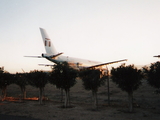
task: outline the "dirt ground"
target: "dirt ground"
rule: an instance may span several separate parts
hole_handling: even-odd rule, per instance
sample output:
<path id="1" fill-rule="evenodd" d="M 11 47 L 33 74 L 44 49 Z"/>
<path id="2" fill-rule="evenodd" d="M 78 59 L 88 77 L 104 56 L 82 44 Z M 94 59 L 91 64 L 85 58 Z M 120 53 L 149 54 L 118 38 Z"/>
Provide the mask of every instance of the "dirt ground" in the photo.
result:
<path id="1" fill-rule="evenodd" d="M 61 92 L 52 85 L 48 83 L 45 88 L 45 97 L 49 99 L 45 100 L 43 105 L 39 105 L 39 101 L 35 100 L 26 100 L 22 103 L 20 100 L 12 101 L 5 100 L 0 102 L 0 114 L 5 115 L 21 116 L 26 117 L 33 118 L 41 120 L 152 120 L 160 120 L 160 95 L 153 93 L 155 89 L 151 87 L 144 80 L 142 86 L 138 90 L 134 92 L 134 112 L 129 114 L 128 109 L 128 104 L 127 106 L 128 98 L 127 93 L 120 90 L 115 84 L 110 81 L 110 95 L 111 103 L 110 107 L 108 104 L 107 89 L 107 85 L 103 86 L 104 87 L 99 88 L 98 95 L 98 110 L 92 110 L 92 100 L 91 91 L 86 91 L 82 86 L 81 80 L 78 80 L 76 85 L 70 90 L 71 103 L 72 107 L 70 108 L 62 108 L 63 103 L 61 103 L 61 95 L 60 97 Z M 13 84 L 13 85 L 8 86 L 7 92 L 7 96 L 10 97 L 18 98 L 20 94 L 20 89 L 17 85 Z M 27 98 L 38 97 L 39 93 L 39 89 L 27 85 Z"/>

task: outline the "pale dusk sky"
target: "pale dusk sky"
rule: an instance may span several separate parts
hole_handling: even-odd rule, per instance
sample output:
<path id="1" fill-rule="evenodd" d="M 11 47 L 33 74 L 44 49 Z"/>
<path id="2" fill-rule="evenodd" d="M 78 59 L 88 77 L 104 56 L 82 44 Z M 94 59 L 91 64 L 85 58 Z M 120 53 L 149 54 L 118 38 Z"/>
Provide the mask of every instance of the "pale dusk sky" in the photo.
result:
<path id="1" fill-rule="evenodd" d="M 18 72 L 22 72 L 22 69 L 27 72 L 34 69 L 45 70 L 50 70 L 50 67 L 37 66 L 40 64 L 53 64 L 45 59 L 27 58 L 23 56 L 27 55 L 40 55 L 45 52 L 40 32 L 39 27 L 45 28 L 58 52 L 65 52 L 65 55 L 81 58 L 104 62 L 108 62 L 123 59 L 128 59 L 127 64 L 146 65 L 158 61 L 159 59 L 152 56 L 160 54 L 160 0 L 0 0 L 0 17 L 1 15 L 0 24 L 0 57 L 0 66 L 4 66 L 4 69 L 12 73 Z"/>

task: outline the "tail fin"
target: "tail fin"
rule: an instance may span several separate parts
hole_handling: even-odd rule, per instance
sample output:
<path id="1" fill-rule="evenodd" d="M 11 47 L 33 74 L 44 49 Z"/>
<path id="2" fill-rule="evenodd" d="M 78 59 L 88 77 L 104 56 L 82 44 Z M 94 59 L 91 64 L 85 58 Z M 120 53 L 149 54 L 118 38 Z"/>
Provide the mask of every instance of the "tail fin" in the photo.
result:
<path id="1" fill-rule="evenodd" d="M 40 29 L 43 40 L 45 48 L 47 54 L 54 55 L 58 53 L 55 48 L 51 42 L 51 41 L 45 29 L 41 28 Z"/>

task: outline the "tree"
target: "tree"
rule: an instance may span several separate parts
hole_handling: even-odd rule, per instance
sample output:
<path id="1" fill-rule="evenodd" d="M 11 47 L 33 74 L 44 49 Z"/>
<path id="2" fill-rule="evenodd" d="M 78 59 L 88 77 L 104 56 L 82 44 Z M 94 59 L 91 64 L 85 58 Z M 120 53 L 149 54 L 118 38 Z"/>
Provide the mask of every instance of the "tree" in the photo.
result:
<path id="1" fill-rule="evenodd" d="M 0 68 L 0 89 L 2 89 L 2 100 L 5 100 L 6 98 L 6 94 L 7 86 L 13 83 L 13 75 L 8 72 L 7 72 Z"/>
<path id="2" fill-rule="evenodd" d="M 61 62 L 63 63 L 59 63 L 55 65 L 54 66 L 52 70 L 51 75 L 50 83 L 56 85 L 57 88 L 60 89 L 64 89 L 65 91 L 65 101 L 64 106 L 65 108 L 69 106 L 67 105 L 70 105 L 70 88 L 74 86 L 76 84 L 77 70 L 74 69 L 69 66 L 67 62 Z"/>
<path id="3" fill-rule="evenodd" d="M 92 96 L 94 101 L 93 108 L 97 109 L 98 107 L 98 101 L 97 96 L 98 88 L 103 85 L 105 84 L 105 78 L 102 73 L 99 69 L 86 69 L 82 70 L 79 74 L 79 77 L 82 79 L 84 88 L 87 90 L 91 90 L 92 92 Z"/>
<path id="4" fill-rule="evenodd" d="M 24 100 L 26 97 L 26 85 L 28 85 L 27 73 L 16 73 L 15 78 L 15 84 L 16 84 L 20 87 L 23 97 Z"/>
<path id="5" fill-rule="evenodd" d="M 122 64 L 122 65 L 116 68 L 112 68 L 111 71 L 111 78 L 118 86 L 119 88 L 120 86 L 121 90 L 126 91 L 128 93 L 129 103 L 129 111 L 132 112 L 133 110 L 133 91 L 137 90 L 141 84 L 141 79 L 143 78 L 143 74 L 141 70 L 138 69 L 132 65 L 125 66 L 125 64 Z"/>
<path id="6" fill-rule="evenodd" d="M 148 83 L 149 84 L 153 87 L 158 88 L 156 89 L 160 89 L 160 62 L 155 62 L 157 63 L 153 63 L 148 67 L 144 67 L 143 69 L 146 74 L 146 76 Z"/>
<path id="7" fill-rule="evenodd" d="M 35 87 L 39 88 L 39 103 L 42 104 L 42 100 L 44 95 L 44 88 L 47 83 L 49 78 L 48 79 L 48 74 L 47 73 L 42 71 L 35 70 L 33 71 L 29 71 L 31 72 L 27 74 L 29 75 L 27 75 L 29 80 L 28 79 L 29 84 Z"/>
<path id="8" fill-rule="evenodd" d="M 110 105 L 110 91 L 109 86 L 110 88 L 109 84 L 110 78 L 110 74 L 107 66 L 105 76 L 106 76 L 107 82 L 108 95 L 108 105 Z"/>

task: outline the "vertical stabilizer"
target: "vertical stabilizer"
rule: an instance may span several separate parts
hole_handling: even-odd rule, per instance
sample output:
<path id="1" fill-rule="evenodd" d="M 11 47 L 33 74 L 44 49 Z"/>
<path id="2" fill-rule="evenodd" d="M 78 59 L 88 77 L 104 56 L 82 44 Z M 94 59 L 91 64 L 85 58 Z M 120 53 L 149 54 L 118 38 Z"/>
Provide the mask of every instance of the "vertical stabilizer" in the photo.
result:
<path id="1" fill-rule="evenodd" d="M 45 49 L 47 54 L 54 55 L 58 53 L 55 48 L 51 41 L 51 40 L 48 35 L 45 29 L 41 28 L 40 29 L 41 33 L 44 45 Z"/>

